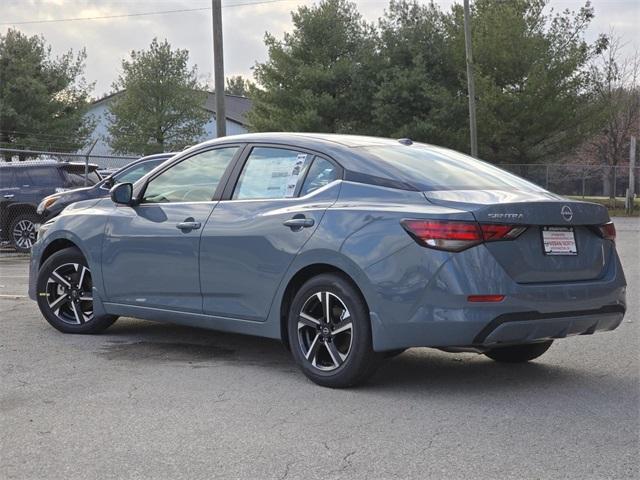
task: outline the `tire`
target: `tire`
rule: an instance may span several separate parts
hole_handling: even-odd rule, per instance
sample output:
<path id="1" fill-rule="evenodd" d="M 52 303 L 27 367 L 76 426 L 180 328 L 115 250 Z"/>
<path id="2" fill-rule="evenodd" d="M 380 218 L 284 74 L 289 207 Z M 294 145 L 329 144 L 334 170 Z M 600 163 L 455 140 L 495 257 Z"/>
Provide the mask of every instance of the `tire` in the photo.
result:
<path id="1" fill-rule="evenodd" d="M 307 377 L 318 385 L 334 388 L 341 388 L 353 386 L 363 383 L 374 373 L 380 362 L 381 355 L 372 350 L 371 326 L 367 307 L 360 293 L 347 278 L 336 274 L 321 274 L 307 281 L 297 292 L 290 307 L 287 325 L 288 335 L 292 353 L 296 362 Z M 326 321 L 326 310 L 330 311 L 329 322 Z M 329 308 L 324 307 L 328 302 Z"/>
<path id="2" fill-rule="evenodd" d="M 503 363 L 523 363 L 532 360 L 541 356 L 549 349 L 553 342 L 554 341 L 550 340 L 545 342 L 502 347 L 492 349 L 483 353 L 487 356 L 495 361 Z"/>
<path id="3" fill-rule="evenodd" d="M 29 253 L 33 245 L 37 239 L 37 232 L 36 225 L 42 220 L 38 215 L 31 213 L 17 215 L 11 222 L 9 228 L 9 238 L 12 245 L 16 251 L 23 253 Z"/>
<path id="4" fill-rule="evenodd" d="M 64 333 L 93 334 L 101 332 L 116 322 L 117 316 L 106 315 L 97 317 L 93 314 L 92 287 L 91 272 L 82 253 L 77 248 L 66 248 L 55 253 L 45 261 L 39 271 L 37 281 L 37 302 L 41 312 L 50 325 Z"/>

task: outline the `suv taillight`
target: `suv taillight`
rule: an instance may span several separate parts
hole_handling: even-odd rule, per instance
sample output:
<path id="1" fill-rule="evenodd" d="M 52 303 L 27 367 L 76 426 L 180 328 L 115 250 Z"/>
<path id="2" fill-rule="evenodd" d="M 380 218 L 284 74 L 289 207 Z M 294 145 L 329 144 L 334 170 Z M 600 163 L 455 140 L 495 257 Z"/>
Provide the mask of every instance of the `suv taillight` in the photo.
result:
<path id="1" fill-rule="evenodd" d="M 526 230 L 526 227 L 513 225 L 499 224 L 479 224 L 475 222 L 463 221 L 437 220 L 404 219 L 401 223 L 404 229 L 420 244 L 426 247 L 449 251 L 458 252 L 484 242 L 514 239 Z"/>
<path id="2" fill-rule="evenodd" d="M 604 239 L 610 240 L 614 242 L 615 242 L 616 236 L 616 231 L 615 226 L 613 222 L 609 222 L 605 224 L 600 226 L 599 227 L 600 231 Z"/>

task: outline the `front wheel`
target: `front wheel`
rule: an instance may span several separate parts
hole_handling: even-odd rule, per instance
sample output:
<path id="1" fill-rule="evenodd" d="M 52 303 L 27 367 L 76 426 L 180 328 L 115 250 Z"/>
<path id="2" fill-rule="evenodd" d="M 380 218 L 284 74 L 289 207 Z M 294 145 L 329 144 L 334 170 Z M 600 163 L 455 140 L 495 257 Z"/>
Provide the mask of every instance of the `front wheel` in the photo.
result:
<path id="1" fill-rule="evenodd" d="M 40 311 L 48 322 L 55 328 L 64 333 L 74 333 L 89 334 L 101 332 L 115 322 L 117 317 L 109 315 L 95 316 L 93 309 L 93 286 L 91 272 L 85 259 L 81 252 L 75 248 L 69 248 L 56 252 L 44 262 L 39 272 L 37 282 L 37 300 Z"/>
<path id="2" fill-rule="evenodd" d="M 494 348 L 484 353 L 487 356 L 495 361 L 505 363 L 523 363 L 539 357 L 549 349 L 553 342 L 552 340 L 544 342 L 518 345 Z"/>
<path id="3" fill-rule="evenodd" d="M 293 356 L 305 375 L 314 382 L 320 385 L 335 388 L 352 386 L 365 382 L 379 364 L 381 356 L 373 351 L 370 321 L 367 307 L 360 293 L 349 280 L 342 276 L 334 274 L 322 274 L 306 282 L 296 294 L 291 305 L 288 320 L 288 335 Z"/>

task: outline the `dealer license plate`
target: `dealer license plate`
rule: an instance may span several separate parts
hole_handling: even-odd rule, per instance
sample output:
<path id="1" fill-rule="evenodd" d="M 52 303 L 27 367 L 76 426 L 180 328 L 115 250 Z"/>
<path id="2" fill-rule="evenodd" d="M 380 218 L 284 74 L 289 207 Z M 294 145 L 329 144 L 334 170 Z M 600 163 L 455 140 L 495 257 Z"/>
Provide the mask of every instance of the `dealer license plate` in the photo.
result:
<path id="1" fill-rule="evenodd" d="M 573 228 L 567 227 L 543 227 L 542 232 L 542 238 L 545 255 L 577 255 L 577 249 L 574 232 Z"/>

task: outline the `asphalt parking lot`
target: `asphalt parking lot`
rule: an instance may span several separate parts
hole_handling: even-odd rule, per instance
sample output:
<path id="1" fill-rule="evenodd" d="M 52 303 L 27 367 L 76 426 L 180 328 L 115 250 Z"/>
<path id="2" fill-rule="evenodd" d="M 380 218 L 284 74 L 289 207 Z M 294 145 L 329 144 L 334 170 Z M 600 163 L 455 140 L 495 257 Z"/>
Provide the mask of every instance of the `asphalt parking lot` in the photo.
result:
<path id="1" fill-rule="evenodd" d="M 313 384 L 298 371 L 281 345 L 274 341 L 123 318 L 100 336 L 61 335 L 42 319 L 35 304 L 26 297 L 27 259 L 0 255 L 0 364 L 1 370 L 0 479 L 183 478 L 304 479 L 443 478 L 527 478 L 625 479 L 639 477 L 640 439 L 640 219 L 617 219 L 618 245 L 629 284 L 627 317 L 617 331 L 556 342 L 547 354 L 529 365 L 504 366 L 476 354 L 450 354 L 427 349 L 413 349 L 386 363 L 367 386 L 350 390 L 327 390 Z"/>

